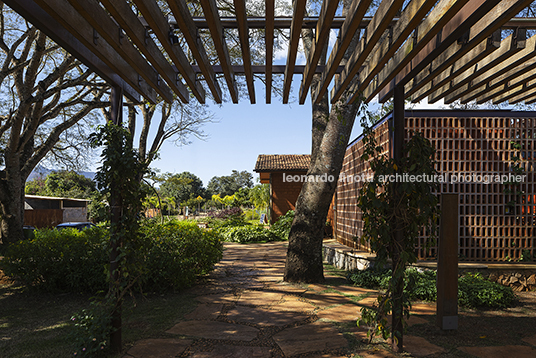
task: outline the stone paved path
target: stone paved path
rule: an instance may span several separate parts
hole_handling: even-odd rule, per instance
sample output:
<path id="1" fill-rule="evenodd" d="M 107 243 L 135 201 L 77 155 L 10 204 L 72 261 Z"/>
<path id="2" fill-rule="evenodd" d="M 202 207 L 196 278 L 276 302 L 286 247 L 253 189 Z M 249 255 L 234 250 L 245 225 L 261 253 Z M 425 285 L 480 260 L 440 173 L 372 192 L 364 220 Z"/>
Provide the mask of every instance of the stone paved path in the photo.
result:
<path id="1" fill-rule="evenodd" d="M 206 283 L 190 289 L 199 303 L 196 309 L 190 313 L 166 332 L 169 338 L 141 340 L 126 352 L 124 358 L 208 357 L 212 358 L 227 357 L 261 358 L 276 357 L 304 357 L 329 358 L 354 356 L 384 358 L 402 356 L 393 354 L 379 346 L 364 351 L 358 348 L 368 346 L 358 342 L 367 340 L 366 331 L 357 327 L 355 321 L 360 315 L 360 307 L 373 305 L 376 295 L 375 291 L 350 286 L 340 277 L 326 274 L 326 284 L 293 285 L 282 282 L 286 249 L 286 243 L 274 243 L 247 245 L 226 243 L 224 257 Z M 405 356 L 422 357 L 446 356 L 444 349 L 427 341 L 421 337 L 405 335 Z M 470 356 L 487 357 L 502 357 L 501 353 L 508 351 L 510 357 L 536 357 L 536 350 L 529 346 L 494 347 L 498 355 L 492 353 L 493 349 L 469 347 L 459 349 Z M 417 304 L 412 308 L 416 315 L 410 317 L 409 324 L 433 324 L 435 317 L 435 305 Z M 526 341 L 531 345 L 536 344 L 536 337 Z"/>

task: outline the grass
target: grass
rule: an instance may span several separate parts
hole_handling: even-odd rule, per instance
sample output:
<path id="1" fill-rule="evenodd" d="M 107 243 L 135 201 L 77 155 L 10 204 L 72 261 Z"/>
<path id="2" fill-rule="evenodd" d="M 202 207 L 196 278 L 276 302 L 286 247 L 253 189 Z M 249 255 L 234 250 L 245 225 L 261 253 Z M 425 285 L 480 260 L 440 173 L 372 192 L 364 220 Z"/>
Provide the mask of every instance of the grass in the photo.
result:
<path id="1" fill-rule="evenodd" d="M 0 352 L 2 357 L 19 358 L 37 357 L 58 358 L 73 356 L 74 348 L 69 337 L 71 327 L 69 322 L 72 314 L 84 308 L 89 308 L 89 296 L 70 294 L 49 294 L 26 290 L 22 287 L 4 281 L 0 282 Z M 170 328 L 187 313 L 195 309 L 196 303 L 192 295 L 185 293 L 168 293 L 161 295 L 154 294 L 143 297 L 139 296 L 134 300 L 130 298 L 125 302 L 123 317 L 123 344 L 125 351 L 136 341 L 143 338 L 152 338 L 167 337 L 165 331 Z"/>

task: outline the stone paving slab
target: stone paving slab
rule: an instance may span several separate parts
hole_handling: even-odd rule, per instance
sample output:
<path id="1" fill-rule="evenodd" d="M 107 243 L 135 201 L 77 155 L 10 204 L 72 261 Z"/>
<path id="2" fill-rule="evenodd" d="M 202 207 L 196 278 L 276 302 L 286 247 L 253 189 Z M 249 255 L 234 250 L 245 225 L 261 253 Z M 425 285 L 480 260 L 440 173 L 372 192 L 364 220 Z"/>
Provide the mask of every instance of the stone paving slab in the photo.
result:
<path id="1" fill-rule="evenodd" d="M 146 339 L 137 342 L 134 346 L 127 351 L 127 356 L 138 358 L 173 358 L 183 353 L 188 346 L 192 344 L 192 340 L 176 339 Z"/>
<path id="2" fill-rule="evenodd" d="M 216 345 L 212 350 L 205 352 L 196 352 L 189 357 L 196 358 L 269 358 L 271 355 L 271 349 L 268 347 L 244 346 L 220 345 Z"/>
<path id="3" fill-rule="evenodd" d="M 294 312 L 313 312 L 316 308 L 315 306 L 307 302 L 301 300 L 297 297 L 289 296 L 285 296 L 284 301 L 273 305 L 270 308 L 274 310 Z"/>
<path id="4" fill-rule="evenodd" d="M 270 283 L 265 286 L 265 289 L 269 291 L 276 292 L 287 293 L 285 294 L 303 295 L 307 290 L 306 288 L 280 283 Z"/>
<path id="5" fill-rule="evenodd" d="M 239 341 L 250 341 L 256 338 L 259 330 L 253 327 L 216 321 L 197 321 L 185 321 L 177 324 L 166 332 L 172 334 L 199 337 L 209 339 L 215 339 Z"/>
<path id="6" fill-rule="evenodd" d="M 184 318 L 187 320 L 213 320 L 217 318 L 220 314 L 223 308 L 223 304 L 199 304 L 195 310 L 185 315 Z"/>
<path id="7" fill-rule="evenodd" d="M 377 303 L 377 297 L 375 296 L 371 296 L 362 299 L 357 302 L 358 305 L 363 306 L 371 307 L 375 304 Z"/>
<path id="8" fill-rule="evenodd" d="M 338 322 L 342 323 L 349 322 L 356 322 L 359 317 L 361 317 L 361 312 L 360 314 L 361 307 L 350 303 L 322 310 L 316 313 L 319 319 L 324 319 Z"/>
<path id="9" fill-rule="evenodd" d="M 507 357 L 518 358 L 532 358 L 536 357 L 536 350 L 535 348 L 527 346 L 509 345 L 507 346 L 477 347 L 459 347 L 458 349 L 464 352 L 480 358 L 503 358 Z"/>
<path id="10" fill-rule="evenodd" d="M 263 306 L 275 304 L 281 300 L 284 294 L 282 293 L 263 291 L 254 291 L 246 290 L 241 294 L 237 304 L 242 305 L 246 305 Z"/>
<path id="11" fill-rule="evenodd" d="M 436 304 L 435 302 L 431 303 L 418 303 L 412 304 L 411 310 L 409 311 L 413 314 L 422 315 L 435 315 L 437 310 L 436 308 Z"/>
<path id="12" fill-rule="evenodd" d="M 284 311 L 270 310 L 259 307 L 237 306 L 227 312 L 227 320 L 238 322 L 243 322 L 260 326 L 282 326 L 306 320 L 308 316 L 302 313 Z"/>
<path id="13" fill-rule="evenodd" d="M 296 327 L 286 329 L 274 335 L 273 338 L 282 350 L 286 356 L 290 356 L 294 355 L 327 350 L 345 348 L 348 346 L 348 342 L 339 331 L 330 324 L 317 321 L 313 323 Z"/>
<path id="14" fill-rule="evenodd" d="M 334 286 L 336 287 L 331 287 L 335 290 L 340 292 L 345 295 L 349 295 L 358 297 L 359 296 L 370 294 L 377 294 L 377 291 L 369 289 L 359 287 L 347 286 Z"/>
<path id="15" fill-rule="evenodd" d="M 318 307 L 323 308 L 334 305 L 343 304 L 351 302 L 351 299 L 336 293 L 332 293 L 316 294 L 307 293 L 303 295 L 304 299 Z"/>
<path id="16" fill-rule="evenodd" d="M 405 335 L 403 338 L 404 342 L 403 347 L 404 345 L 404 350 L 410 353 L 416 357 L 425 357 L 431 355 L 445 352 L 446 351 L 442 348 L 429 342 L 425 339 L 421 337 L 413 336 L 409 335 Z"/>
<path id="17" fill-rule="evenodd" d="M 235 304 L 239 297 L 231 293 L 221 293 L 219 294 L 214 294 L 196 297 L 196 300 L 202 303 L 213 304 Z"/>

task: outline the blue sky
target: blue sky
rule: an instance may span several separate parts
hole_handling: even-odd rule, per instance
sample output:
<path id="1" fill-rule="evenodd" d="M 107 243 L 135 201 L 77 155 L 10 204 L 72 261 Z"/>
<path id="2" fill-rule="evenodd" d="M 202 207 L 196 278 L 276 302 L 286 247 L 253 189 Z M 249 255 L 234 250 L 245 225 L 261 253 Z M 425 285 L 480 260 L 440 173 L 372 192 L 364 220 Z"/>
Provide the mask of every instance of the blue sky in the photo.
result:
<path id="1" fill-rule="evenodd" d="M 239 104 L 226 103 L 220 106 L 212 104 L 211 108 L 219 122 L 206 124 L 204 131 L 209 137 L 204 141 L 194 139 L 191 145 L 178 147 L 170 143 L 165 143 L 162 148 L 159 160 L 154 162 L 153 167 L 159 169 L 163 172 L 176 172 L 189 171 L 201 178 L 205 186 L 213 176 L 230 175 L 232 170 L 247 170 L 257 176 L 253 171 L 258 154 L 309 154 L 311 149 L 311 104 L 309 99 L 304 105 L 297 104 L 283 105 L 280 98 L 272 97 L 272 104 L 265 104 L 264 91 L 264 85 L 258 85 L 256 89 L 257 104 L 251 105 L 248 99 L 242 98 Z M 358 135 L 360 131 L 358 124 L 354 129 L 351 139 Z M 293 82 L 298 82 L 296 77 Z"/>

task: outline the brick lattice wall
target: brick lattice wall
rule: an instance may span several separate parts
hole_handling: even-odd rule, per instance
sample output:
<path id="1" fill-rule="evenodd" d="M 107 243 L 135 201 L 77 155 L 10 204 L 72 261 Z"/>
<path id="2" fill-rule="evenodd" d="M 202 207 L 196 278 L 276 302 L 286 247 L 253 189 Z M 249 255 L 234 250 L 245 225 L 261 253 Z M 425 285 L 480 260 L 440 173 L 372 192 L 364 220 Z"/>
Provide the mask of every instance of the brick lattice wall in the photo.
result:
<path id="1" fill-rule="evenodd" d="M 521 190 L 521 195 L 506 194 L 507 185 L 498 183 L 454 183 L 450 181 L 440 185 L 439 193 L 458 193 L 460 201 L 459 249 L 460 261 L 504 261 L 520 259 L 523 254 L 533 256 L 536 252 L 536 205 L 534 163 L 536 156 L 536 114 L 532 112 L 502 112 L 497 115 L 493 112 L 483 113 L 459 112 L 453 116 L 424 116 L 425 112 L 418 116 L 408 112 L 406 116 L 407 140 L 413 131 L 419 131 L 432 142 L 437 151 L 437 170 L 442 174 L 508 175 L 511 171 L 514 156 L 520 154 L 520 164 L 527 176 L 517 190 Z M 358 245 L 353 239 L 362 233 L 361 213 L 357 207 L 357 193 L 362 183 L 339 183 L 337 190 L 336 219 L 336 239 L 345 245 L 367 249 L 367 244 Z M 360 161 L 362 142 L 358 140 L 350 145 L 346 153 L 341 176 L 355 175 L 370 172 L 368 164 Z M 427 236 L 422 235 L 416 248 L 420 259 L 435 256 L 435 245 L 426 250 Z M 385 153 L 389 151 L 387 119 L 375 128 Z M 520 150 L 513 149 L 512 142 L 522 145 Z M 512 201 L 516 202 L 513 209 L 507 204 Z"/>

